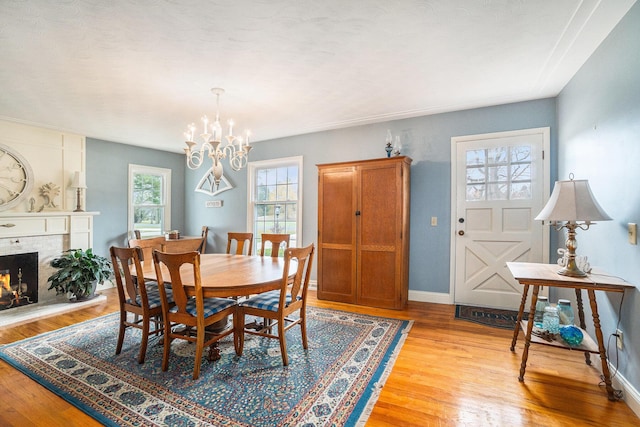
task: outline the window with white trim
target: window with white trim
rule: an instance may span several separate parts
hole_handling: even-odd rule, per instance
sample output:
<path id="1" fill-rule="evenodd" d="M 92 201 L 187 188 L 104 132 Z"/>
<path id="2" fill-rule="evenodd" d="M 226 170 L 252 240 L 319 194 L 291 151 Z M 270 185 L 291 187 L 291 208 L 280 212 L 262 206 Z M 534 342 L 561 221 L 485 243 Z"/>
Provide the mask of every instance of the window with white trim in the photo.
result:
<path id="1" fill-rule="evenodd" d="M 262 161 L 250 162 L 248 166 L 249 184 L 248 229 L 254 233 L 254 253 L 258 253 L 261 246 L 261 237 L 262 233 L 290 234 L 290 248 L 299 246 L 302 227 L 302 156 L 292 157 Z M 270 255 L 270 248 L 265 248 L 266 255 Z"/>
<path id="2" fill-rule="evenodd" d="M 171 169 L 129 164 L 129 178 L 128 182 L 129 192 L 128 227 L 130 231 L 139 230 L 142 238 L 163 235 L 171 226 L 171 205 L 170 201 Z"/>

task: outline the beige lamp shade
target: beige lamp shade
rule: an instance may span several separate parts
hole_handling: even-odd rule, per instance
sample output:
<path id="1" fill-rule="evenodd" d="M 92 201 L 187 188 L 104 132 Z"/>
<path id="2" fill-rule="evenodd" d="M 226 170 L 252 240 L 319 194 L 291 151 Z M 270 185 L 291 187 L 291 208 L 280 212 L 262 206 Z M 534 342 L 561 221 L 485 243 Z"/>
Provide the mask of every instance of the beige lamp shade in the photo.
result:
<path id="1" fill-rule="evenodd" d="M 545 206 L 535 219 L 554 222 L 559 221 L 583 221 L 587 223 L 595 221 L 602 221 L 613 219 L 607 215 L 595 199 L 591 191 L 589 184 L 587 180 L 567 180 L 565 181 L 556 181 L 553 191 L 550 198 Z"/>
<path id="2" fill-rule="evenodd" d="M 76 171 L 73 178 L 71 187 L 74 188 L 87 188 L 86 185 L 86 177 L 85 172 L 80 171 Z"/>

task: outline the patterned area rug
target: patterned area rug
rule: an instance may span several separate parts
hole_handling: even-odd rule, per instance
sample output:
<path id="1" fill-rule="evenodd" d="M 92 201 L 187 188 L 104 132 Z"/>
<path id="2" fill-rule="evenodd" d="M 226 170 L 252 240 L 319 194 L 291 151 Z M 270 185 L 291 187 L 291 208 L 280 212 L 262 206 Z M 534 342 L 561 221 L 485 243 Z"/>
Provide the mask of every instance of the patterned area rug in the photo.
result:
<path id="1" fill-rule="evenodd" d="M 517 311 L 506 310 L 490 308 L 470 306 L 460 305 L 456 305 L 455 318 L 469 321 L 493 327 L 513 330 L 517 320 Z M 523 315 L 525 321 L 528 317 L 528 313 L 524 312 Z"/>
<path id="2" fill-rule="evenodd" d="M 115 357 L 118 323 L 118 314 L 112 314 L 35 337 L 0 347 L 1 358 L 105 425 L 112 426 L 153 426 L 160 425 L 183 426 L 217 425 L 232 426 L 351 426 L 364 424 L 413 322 L 307 307 L 309 347 L 306 352 L 302 348 L 299 328 L 294 327 L 287 334 L 289 366 L 283 368 L 277 340 L 247 335 L 243 356 L 238 358 L 234 354 L 232 336 L 221 342 L 222 359 L 212 363 L 203 360 L 200 378 L 192 381 L 194 345 L 174 340 L 168 372 L 161 372 L 162 347 L 157 337 L 150 340 L 145 363 L 140 366 L 136 361 L 139 345 L 139 331 L 127 331 L 122 353 Z"/>

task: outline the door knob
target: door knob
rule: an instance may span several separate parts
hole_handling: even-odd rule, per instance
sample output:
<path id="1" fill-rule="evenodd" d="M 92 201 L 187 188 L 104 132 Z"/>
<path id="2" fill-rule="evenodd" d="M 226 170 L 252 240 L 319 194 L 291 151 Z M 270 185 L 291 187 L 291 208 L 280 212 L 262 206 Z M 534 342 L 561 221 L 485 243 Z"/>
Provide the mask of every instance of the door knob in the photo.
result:
<path id="1" fill-rule="evenodd" d="M 462 230 L 459 230 L 458 233 L 461 237 L 462 236 L 466 233 Z"/>

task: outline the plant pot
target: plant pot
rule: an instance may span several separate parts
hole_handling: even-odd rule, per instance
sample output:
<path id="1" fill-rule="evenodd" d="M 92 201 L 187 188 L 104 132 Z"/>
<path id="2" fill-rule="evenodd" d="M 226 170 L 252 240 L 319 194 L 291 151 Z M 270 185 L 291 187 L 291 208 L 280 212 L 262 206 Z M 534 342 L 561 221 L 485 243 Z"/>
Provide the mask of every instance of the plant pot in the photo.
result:
<path id="1" fill-rule="evenodd" d="M 96 294 L 95 291 L 97 287 L 97 281 L 93 281 L 91 289 L 89 293 L 87 294 L 82 295 L 78 296 L 76 295 L 72 296 L 69 300 L 71 302 L 81 302 L 88 301 L 97 297 L 100 294 Z"/>

